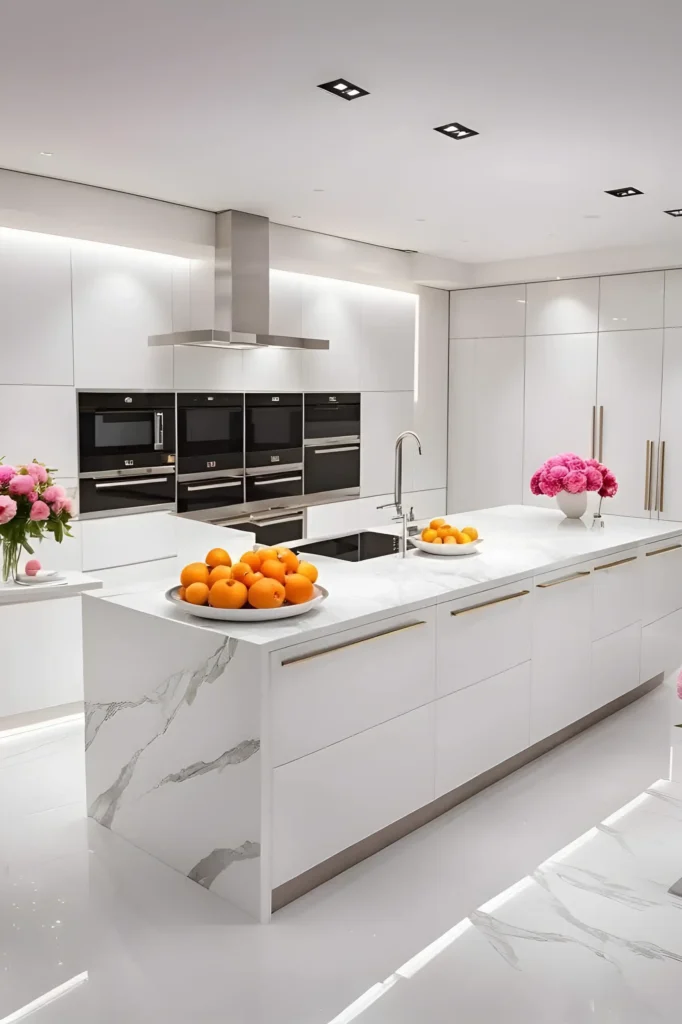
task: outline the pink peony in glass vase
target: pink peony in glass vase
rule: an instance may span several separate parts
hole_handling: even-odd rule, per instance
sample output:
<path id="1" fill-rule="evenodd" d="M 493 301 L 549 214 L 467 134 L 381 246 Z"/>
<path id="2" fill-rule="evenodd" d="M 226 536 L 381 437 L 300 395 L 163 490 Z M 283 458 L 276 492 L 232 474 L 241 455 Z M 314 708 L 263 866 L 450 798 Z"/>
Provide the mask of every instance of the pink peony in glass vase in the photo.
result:
<path id="1" fill-rule="evenodd" d="M 48 469 L 42 464 L 35 461 L 15 467 L 3 464 L 0 458 L 0 548 L 2 552 L 1 581 L 16 580 L 21 553 L 35 554 L 31 543 L 41 540 L 50 533 L 58 543 L 71 534 L 69 523 L 72 515 L 71 501 L 63 488 L 55 484 Z"/>
<path id="2" fill-rule="evenodd" d="M 567 518 L 578 519 L 586 513 L 588 492 L 596 492 L 601 499 L 616 496 L 618 485 L 615 475 L 605 466 L 594 459 L 583 459 L 573 453 L 566 453 L 549 458 L 531 478 L 530 487 L 533 494 L 556 498 L 558 506 Z"/>

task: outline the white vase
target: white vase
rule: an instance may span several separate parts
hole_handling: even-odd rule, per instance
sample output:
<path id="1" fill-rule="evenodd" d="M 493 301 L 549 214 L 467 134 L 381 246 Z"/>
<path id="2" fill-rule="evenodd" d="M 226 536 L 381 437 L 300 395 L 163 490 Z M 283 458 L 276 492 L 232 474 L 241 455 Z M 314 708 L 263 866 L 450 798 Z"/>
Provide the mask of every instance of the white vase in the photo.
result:
<path id="1" fill-rule="evenodd" d="M 555 497 L 559 508 L 567 518 L 574 519 L 580 519 L 585 513 L 587 509 L 587 491 L 575 494 L 566 491 L 562 491 Z"/>

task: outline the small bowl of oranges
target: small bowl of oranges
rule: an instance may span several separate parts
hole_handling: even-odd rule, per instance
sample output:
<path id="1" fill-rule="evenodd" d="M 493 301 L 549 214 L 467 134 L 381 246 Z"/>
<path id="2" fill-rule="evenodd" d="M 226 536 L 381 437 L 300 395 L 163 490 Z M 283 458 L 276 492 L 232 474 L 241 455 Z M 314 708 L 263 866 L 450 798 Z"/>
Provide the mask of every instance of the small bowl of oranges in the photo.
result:
<path id="1" fill-rule="evenodd" d="M 468 526 L 460 530 L 446 522 L 443 518 L 432 519 L 428 527 L 422 530 L 420 537 L 412 538 L 412 542 L 417 548 L 430 554 L 445 556 L 457 556 L 475 554 L 482 542 L 475 527 Z"/>
<path id="2" fill-rule="evenodd" d="M 329 592 L 317 584 L 318 570 L 312 563 L 301 561 L 289 548 L 277 547 L 245 552 L 237 562 L 233 562 L 228 552 L 220 547 L 208 552 L 204 561 L 191 563 L 184 567 L 180 576 L 180 585 L 170 589 L 166 594 L 168 600 L 189 614 L 205 618 L 240 622 L 269 620 L 296 616 L 310 611 L 327 598 Z"/>

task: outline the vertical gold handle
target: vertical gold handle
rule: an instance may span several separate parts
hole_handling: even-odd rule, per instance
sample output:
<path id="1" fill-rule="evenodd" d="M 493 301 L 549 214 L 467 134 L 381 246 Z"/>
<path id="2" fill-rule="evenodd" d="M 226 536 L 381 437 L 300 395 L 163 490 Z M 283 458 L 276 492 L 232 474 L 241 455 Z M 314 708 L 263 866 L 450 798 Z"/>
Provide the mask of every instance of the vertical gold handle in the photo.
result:
<path id="1" fill-rule="evenodd" d="M 664 484 L 665 462 L 665 450 L 666 442 L 661 440 L 659 448 L 659 486 L 658 509 L 659 513 L 664 512 Z"/>
<path id="2" fill-rule="evenodd" d="M 593 406 L 592 413 L 592 440 L 591 457 L 594 459 L 596 456 L 596 418 L 597 411 L 596 406 Z"/>
<path id="3" fill-rule="evenodd" d="M 650 493 L 650 487 L 651 467 L 653 442 L 647 440 L 646 445 L 645 487 L 644 502 L 644 508 L 647 512 L 651 510 Z"/>
<path id="4" fill-rule="evenodd" d="M 604 462 L 603 461 L 603 445 L 604 423 L 604 407 L 600 405 L 599 414 L 599 454 L 598 458 L 600 463 Z"/>

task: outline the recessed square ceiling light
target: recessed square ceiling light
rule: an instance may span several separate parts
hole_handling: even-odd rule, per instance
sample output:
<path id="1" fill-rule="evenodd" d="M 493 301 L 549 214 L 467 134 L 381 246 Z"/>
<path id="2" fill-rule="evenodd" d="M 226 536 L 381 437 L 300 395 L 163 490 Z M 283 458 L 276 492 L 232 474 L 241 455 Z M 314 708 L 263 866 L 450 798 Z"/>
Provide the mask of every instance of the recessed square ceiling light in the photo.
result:
<path id="1" fill-rule="evenodd" d="M 664 211 L 667 214 L 674 217 L 678 217 L 682 216 L 682 209 L 673 209 Z"/>
<path id="2" fill-rule="evenodd" d="M 319 85 L 318 87 L 334 94 L 348 101 L 368 95 L 368 91 L 357 86 L 344 79 L 337 79 L 330 82 Z"/>
<path id="3" fill-rule="evenodd" d="M 460 123 L 455 122 L 451 122 L 442 126 L 435 128 L 434 130 L 454 139 L 463 139 L 478 135 L 478 132 L 466 127 Z"/>
<path id="4" fill-rule="evenodd" d="M 605 190 L 606 194 L 609 194 L 619 198 L 643 194 L 642 190 L 632 187 L 627 187 L 611 190 Z"/>

